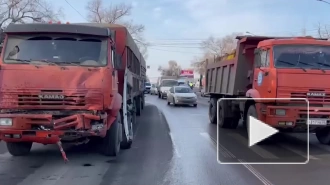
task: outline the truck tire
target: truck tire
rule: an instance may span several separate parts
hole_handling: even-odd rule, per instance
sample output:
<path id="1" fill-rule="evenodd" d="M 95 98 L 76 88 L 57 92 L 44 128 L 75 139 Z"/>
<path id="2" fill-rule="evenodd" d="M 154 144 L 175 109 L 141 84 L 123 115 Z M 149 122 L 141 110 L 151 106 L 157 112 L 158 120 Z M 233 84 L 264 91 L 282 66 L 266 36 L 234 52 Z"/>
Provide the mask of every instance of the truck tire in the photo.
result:
<path id="1" fill-rule="evenodd" d="M 317 130 L 315 134 L 319 142 L 319 143 L 327 145 L 330 145 L 330 127 L 324 127 L 326 128 L 322 128 L 318 130 Z"/>
<path id="2" fill-rule="evenodd" d="M 140 97 L 137 97 L 135 101 L 134 99 L 135 103 L 136 111 L 136 115 L 139 116 L 141 115 L 141 108 L 142 102 Z"/>
<path id="3" fill-rule="evenodd" d="M 145 109 L 144 108 L 145 102 L 145 97 L 143 95 L 141 103 L 141 110 Z"/>
<path id="4" fill-rule="evenodd" d="M 102 138 L 100 145 L 100 151 L 103 155 L 108 156 L 118 156 L 120 150 L 120 146 L 121 138 L 120 140 L 122 130 L 121 125 L 121 117 L 119 112 L 115 120 L 112 124 L 109 130 L 107 130 L 106 135 L 104 138 Z"/>
<path id="5" fill-rule="evenodd" d="M 230 110 L 226 110 L 226 108 L 230 107 L 226 101 L 220 101 L 219 110 L 219 127 L 221 128 L 236 129 L 239 123 L 239 121 L 240 117 L 234 114 L 234 117 L 226 117 L 228 111 L 232 111 Z"/>
<path id="6" fill-rule="evenodd" d="M 209 118 L 211 124 L 217 124 L 217 98 L 210 98 L 209 108 L 208 112 Z"/>
<path id="7" fill-rule="evenodd" d="M 130 149 L 133 142 L 133 140 L 127 140 L 124 127 L 124 124 L 123 121 L 121 125 L 122 129 L 122 140 L 120 144 L 120 148 L 123 149 Z M 135 119 L 134 121 L 134 115 L 128 120 L 129 124 L 128 122 L 129 129 L 129 133 L 132 137 L 134 135 L 133 130 L 133 125 L 136 123 L 132 123 L 137 120 Z"/>
<path id="8" fill-rule="evenodd" d="M 32 146 L 32 142 L 8 142 L 6 143 L 8 152 L 13 156 L 25 156 L 29 154 L 31 150 Z"/>

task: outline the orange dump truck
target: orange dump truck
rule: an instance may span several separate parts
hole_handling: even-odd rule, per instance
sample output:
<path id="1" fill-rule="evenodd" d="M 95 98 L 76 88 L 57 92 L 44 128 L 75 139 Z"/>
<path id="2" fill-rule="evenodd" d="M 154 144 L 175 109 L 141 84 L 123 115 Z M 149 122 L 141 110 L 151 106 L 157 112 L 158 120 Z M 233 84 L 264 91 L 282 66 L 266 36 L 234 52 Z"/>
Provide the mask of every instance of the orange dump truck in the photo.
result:
<path id="1" fill-rule="evenodd" d="M 94 141 L 99 151 L 108 156 L 117 156 L 121 148 L 126 149 L 130 148 L 133 141 L 133 127 L 137 114 L 139 115 L 144 104 L 143 85 L 146 78 L 145 62 L 135 43 L 125 27 L 112 24 L 10 24 L 5 31 L 5 39 L 0 62 L 1 89 L 0 98 L 0 139 L 6 142 L 8 150 L 13 156 L 27 155 L 31 149 L 32 143 L 57 144 L 65 161 L 68 161 L 61 143 L 70 143 L 81 144 Z"/>
<path id="2" fill-rule="evenodd" d="M 219 127 L 232 129 L 236 128 L 241 117 L 245 126 L 249 124 L 249 116 L 254 117 L 263 122 L 284 132 L 306 132 L 308 127 L 311 132 L 315 132 L 320 143 L 326 144 L 330 144 L 330 85 L 329 81 L 330 77 L 330 42 L 324 40 L 307 37 L 285 38 L 250 36 L 239 36 L 236 52 L 234 59 L 212 63 L 208 63 L 206 69 L 206 93 L 210 94 L 209 116 L 210 122 L 216 124 L 218 120 Z M 222 98 L 234 98 L 233 100 L 220 101 L 219 106 L 217 110 L 217 101 Z M 309 102 L 309 122 L 307 117 L 308 112 L 306 98 Z M 245 98 L 245 100 L 239 100 L 235 98 Z M 289 98 L 303 98 L 298 100 Z M 270 98 L 267 100 L 259 98 Z M 283 98 L 277 100 L 274 98 Z M 217 112 L 219 116 L 217 121 Z"/>

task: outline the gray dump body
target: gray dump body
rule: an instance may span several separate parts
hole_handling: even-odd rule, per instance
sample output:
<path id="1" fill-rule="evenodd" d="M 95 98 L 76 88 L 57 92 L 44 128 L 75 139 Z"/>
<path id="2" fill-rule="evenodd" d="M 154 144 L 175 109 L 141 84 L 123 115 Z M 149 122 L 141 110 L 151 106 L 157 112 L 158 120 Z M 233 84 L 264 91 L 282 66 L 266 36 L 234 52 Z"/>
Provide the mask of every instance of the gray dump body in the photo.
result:
<path id="1" fill-rule="evenodd" d="M 252 42 L 254 43 L 249 42 L 249 45 L 253 44 L 252 47 L 246 48 L 246 43 L 242 42 L 243 38 L 239 38 L 235 57 L 231 60 L 221 61 L 217 61 L 213 63 L 208 63 L 206 69 L 206 74 L 205 79 L 206 77 L 205 93 L 210 94 L 233 95 L 237 95 L 245 93 L 246 88 L 250 81 L 249 76 L 250 72 L 252 68 L 253 61 L 249 60 L 245 55 L 247 54 L 249 55 L 254 54 L 254 50 L 259 42 L 259 40 Z"/>

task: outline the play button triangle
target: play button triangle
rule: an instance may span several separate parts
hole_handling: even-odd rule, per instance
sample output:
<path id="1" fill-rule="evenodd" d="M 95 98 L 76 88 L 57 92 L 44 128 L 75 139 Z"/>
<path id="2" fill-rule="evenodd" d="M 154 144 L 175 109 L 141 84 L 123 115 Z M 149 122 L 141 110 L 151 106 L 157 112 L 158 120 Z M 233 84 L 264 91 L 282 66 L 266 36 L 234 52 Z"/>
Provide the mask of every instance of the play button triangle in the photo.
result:
<path id="1" fill-rule="evenodd" d="M 249 130 L 248 134 L 249 140 L 249 147 L 250 147 L 273 135 L 279 132 L 278 131 L 278 130 L 270 126 L 269 126 L 261 121 L 251 116 L 249 116 Z"/>

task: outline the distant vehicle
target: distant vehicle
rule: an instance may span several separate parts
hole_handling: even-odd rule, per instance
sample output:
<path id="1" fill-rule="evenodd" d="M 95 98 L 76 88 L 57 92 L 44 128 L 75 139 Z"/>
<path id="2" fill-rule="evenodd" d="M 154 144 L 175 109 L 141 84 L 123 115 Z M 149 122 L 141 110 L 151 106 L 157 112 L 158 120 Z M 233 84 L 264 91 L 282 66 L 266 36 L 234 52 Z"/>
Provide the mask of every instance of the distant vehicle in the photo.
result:
<path id="1" fill-rule="evenodd" d="M 191 90 L 191 88 L 184 86 L 175 86 L 171 88 L 167 94 L 167 104 L 170 105 L 171 103 L 175 106 L 180 105 L 192 105 L 195 107 L 197 107 L 197 97 L 195 93 Z"/>
<path id="2" fill-rule="evenodd" d="M 157 89 L 156 84 L 152 84 L 150 91 L 150 94 L 153 95 L 157 95 L 158 93 Z"/>
<path id="3" fill-rule="evenodd" d="M 169 79 L 165 79 L 167 80 L 162 80 L 159 87 L 158 93 L 158 97 L 162 99 L 167 97 L 167 93 L 171 87 L 176 86 L 178 86 L 178 82 L 177 80 Z"/>
<path id="4" fill-rule="evenodd" d="M 149 94 L 151 89 L 151 84 L 149 82 L 145 82 L 145 88 L 144 93 L 145 93 Z"/>

